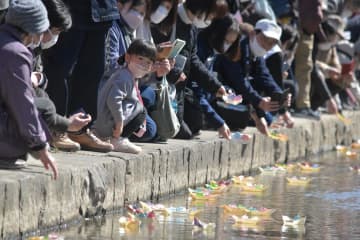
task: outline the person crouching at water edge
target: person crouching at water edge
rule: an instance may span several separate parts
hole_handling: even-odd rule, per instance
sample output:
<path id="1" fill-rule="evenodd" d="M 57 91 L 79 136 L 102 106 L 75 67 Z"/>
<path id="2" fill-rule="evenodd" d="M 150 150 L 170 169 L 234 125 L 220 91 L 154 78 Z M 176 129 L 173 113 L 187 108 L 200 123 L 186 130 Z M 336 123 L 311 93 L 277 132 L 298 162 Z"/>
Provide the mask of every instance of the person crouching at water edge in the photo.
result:
<path id="1" fill-rule="evenodd" d="M 33 58 L 31 50 L 39 46 L 42 40 L 43 34 L 48 31 L 49 25 L 46 8 L 40 0 L 11 0 L 6 17 L 6 23 L 0 26 L 0 132 L 0 168 L 5 169 L 19 169 L 25 167 L 25 162 L 28 152 L 41 161 L 46 169 L 51 169 L 56 180 L 58 173 L 55 160 L 48 151 L 48 147 L 49 133 L 45 123 L 34 105 L 34 91 L 32 86 L 31 75 Z"/>
<path id="2" fill-rule="evenodd" d="M 109 79 L 99 90 L 99 94 L 97 104 L 97 108 L 98 116 L 94 125 L 95 130 L 99 137 L 106 139 L 110 138 L 114 147 L 114 151 L 138 154 L 142 149 L 129 141 L 129 137 L 133 134 L 140 137 L 146 132 L 146 123 L 145 121 L 146 113 L 138 87 L 138 80 L 151 72 L 153 64 L 156 58 L 156 47 L 151 42 L 139 39 L 135 39 L 129 47 L 125 55 L 125 63 L 114 72 Z"/>

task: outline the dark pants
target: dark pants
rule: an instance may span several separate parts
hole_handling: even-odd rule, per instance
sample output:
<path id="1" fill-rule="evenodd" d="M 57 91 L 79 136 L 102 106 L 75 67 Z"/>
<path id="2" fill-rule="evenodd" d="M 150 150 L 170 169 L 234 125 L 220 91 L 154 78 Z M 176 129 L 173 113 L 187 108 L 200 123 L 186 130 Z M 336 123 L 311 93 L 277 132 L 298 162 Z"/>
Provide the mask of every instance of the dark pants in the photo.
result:
<path id="1" fill-rule="evenodd" d="M 109 27 L 105 27 L 102 29 L 87 31 L 73 28 L 68 31 L 61 34 L 58 43 L 53 47 L 43 53 L 44 72 L 47 76 L 49 81 L 47 90 L 57 109 L 61 115 L 66 115 L 77 110 L 77 109 L 82 108 L 93 117 L 91 118 L 96 120 L 96 111 L 98 84 L 104 72 L 105 56 L 105 37 Z"/>
<path id="2" fill-rule="evenodd" d="M 319 75 L 317 74 L 315 70 L 312 72 L 311 87 L 311 108 L 312 110 L 316 110 L 321 106 L 328 100 L 333 96 L 342 91 L 343 89 L 335 84 L 332 80 L 328 79 L 324 79 Z"/>
<path id="3" fill-rule="evenodd" d="M 125 126 L 124 127 L 123 131 L 121 136 L 125 138 L 129 138 L 133 133 L 138 131 L 140 127 L 144 122 L 146 117 L 146 111 L 144 111 L 140 113 L 132 120 Z"/>

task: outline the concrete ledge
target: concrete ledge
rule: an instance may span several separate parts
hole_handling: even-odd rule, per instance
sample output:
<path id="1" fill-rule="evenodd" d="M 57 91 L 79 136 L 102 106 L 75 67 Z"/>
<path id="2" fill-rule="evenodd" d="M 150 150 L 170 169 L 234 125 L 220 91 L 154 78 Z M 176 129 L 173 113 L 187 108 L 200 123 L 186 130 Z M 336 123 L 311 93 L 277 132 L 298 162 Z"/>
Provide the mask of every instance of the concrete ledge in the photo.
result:
<path id="1" fill-rule="evenodd" d="M 360 112 L 350 112 L 345 115 L 352 120 L 352 124 L 346 126 L 335 117 L 325 115 L 320 122 L 301 119 L 296 119 L 296 128 L 291 130 L 286 129 L 282 130 L 288 135 L 290 140 L 285 143 L 274 141 L 257 133 L 255 129 L 249 128 L 245 132 L 253 134 L 253 141 L 247 145 L 242 145 L 235 141 L 228 141 L 218 138 L 216 133 L 205 131 L 198 139 L 190 141 L 171 140 L 166 144 L 142 144 L 144 153 L 139 156 L 113 152 L 108 154 L 104 154 L 82 151 L 75 154 L 59 152 L 54 153 L 59 165 L 60 175 L 58 181 L 52 181 L 50 173 L 45 171 L 38 161 L 30 160 L 27 169 L 20 171 L 12 171 L 0 170 L 0 230 L 2 239 L 13 239 L 29 231 L 60 225 L 71 220 L 97 215 L 123 207 L 126 202 L 133 202 L 137 200 L 157 200 L 161 197 L 170 196 L 189 187 L 203 184 L 212 179 L 228 178 L 237 174 L 247 174 L 259 166 L 294 160 L 333 149 L 338 144 L 350 144 L 352 140 L 360 137 Z"/>

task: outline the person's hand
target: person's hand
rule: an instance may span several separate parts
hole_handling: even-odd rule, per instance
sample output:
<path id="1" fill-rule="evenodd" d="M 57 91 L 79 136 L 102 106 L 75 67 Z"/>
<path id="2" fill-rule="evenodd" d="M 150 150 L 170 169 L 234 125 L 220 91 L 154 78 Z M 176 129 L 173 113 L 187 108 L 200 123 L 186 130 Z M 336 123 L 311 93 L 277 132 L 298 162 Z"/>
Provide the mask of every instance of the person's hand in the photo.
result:
<path id="1" fill-rule="evenodd" d="M 290 74 L 286 71 L 285 70 L 282 74 L 283 79 L 287 79 L 289 75 Z"/>
<path id="2" fill-rule="evenodd" d="M 39 151 L 39 158 L 42 163 L 43 164 L 45 169 L 48 170 L 51 168 L 51 169 L 53 173 L 53 179 L 56 180 L 58 176 L 58 172 L 55 159 L 54 158 L 48 151 L 47 148 L 45 148 Z"/>
<path id="3" fill-rule="evenodd" d="M 168 59 L 170 64 L 171 69 L 173 69 L 175 65 L 176 61 L 175 58 L 170 58 L 172 59 Z"/>
<path id="4" fill-rule="evenodd" d="M 75 132 L 79 131 L 84 127 L 90 123 L 92 119 L 90 115 L 81 112 L 70 116 L 69 121 L 70 119 L 70 123 L 68 127 L 67 131 L 71 132 Z"/>
<path id="5" fill-rule="evenodd" d="M 224 86 L 222 86 L 217 90 L 216 95 L 216 97 L 222 98 L 223 96 L 227 95 L 227 94 L 226 90 Z"/>
<path id="6" fill-rule="evenodd" d="M 158 61 L 153 65 L 153 69 L 156 73 L 157 77 L 161 77 L 166 75 L 170 72 L 171 68 L 171 67 L 170 63 L 168 59 L 164 59 L 160 61 Z"/>
<path id="7" fill-rule="evenodd" d="M 283 118 L 286 124 L 286 127 L 289 128 L 293 128 L 295 123 L 294 120 L 291 115 L 289 111 L 287 111 L 283 114 Z"/>
<path id="8" fill-rule="evenodd" d="M 113 130 L 113 137 L 115 138 L 119 138 L 121 135 L 123 131 L 123 122 L 120 122 L 116 123 L 116 124 Z"/>
<path id="9" fill-rule="evenodd" d="M 350 85 L 353 81 L 357 81 L 356 80 L 354 72 L 351 72 L 342 76 L 342 81 L 344 82 L 346 86 L 350 86 Z"/>
<path id="10" fill-rule="evenodd" d="M 336 114 L 338 112 L 338 108 L 336 102 L 332 97 L 331 99 L 330 99 L 326 102 L 327 108 L 328 113 L 332 114 Z"/>
<path id="11" fill-rule="evenodd" d="M 260 102 L 258 106 L 258 107 L 264 111 L 269 112 L 273 112 L 278 111 L 280 107 L 278 102 L 274 101 L 273 100 L 272 102 L 270 97 L 264 97 Z"/>
<path id="12" fill-rule="evenodd" d="M 179 77 L 177 81 L 174 83 L 176 84 L 180 82 L 184 82 L 187 78 L 187 76 L 182 72 Z"/>
<path id="13" fill-rule="evenodd" d="M 224 137 L 225 139 L 230 140 L 231 138 L 231 132 L 229 128 L 225 122 L 222 126 L 222 127 L 219 128 L 218 131 L 220 137 Z"/>
<path id="14" fill-rule="evenodd" d="M 341 73 L 338 69 L 332 67 L 328 67 L 326 70 L 328 75 L 330 78 L 331 79 L 334 81 L 336 81 L 340 79 Z"/>
<path id="15" fill-rule="evenodd" d="M 31 75 L 31 79 L 33 87 L 36 88 L 39 86 L 40 81 L 42 77 L 42 73 L 38 72 L 32 72 Z"/>
<path id="16" fill-rule="evenodd" d="M 260 118 L 259 118 L 256 113 L 257 112 L 251 112 L 250 115 L 253 120 L 254 120 L 256 128 L 257 128 L 259 132 L 267 136 L 269 135 L 269 132 L 267 123 L 264 117 Z"/>

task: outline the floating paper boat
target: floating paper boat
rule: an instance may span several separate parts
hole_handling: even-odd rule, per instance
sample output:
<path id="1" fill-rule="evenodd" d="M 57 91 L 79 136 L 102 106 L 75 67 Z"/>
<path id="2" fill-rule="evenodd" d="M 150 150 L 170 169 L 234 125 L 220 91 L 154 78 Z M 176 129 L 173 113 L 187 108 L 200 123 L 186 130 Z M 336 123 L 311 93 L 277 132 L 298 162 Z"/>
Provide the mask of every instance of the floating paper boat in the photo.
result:
<path id="1" fill-rule="evenodd" d="M 235 222 L 235 224 L 253 225 L 257 225 L 261 220 L 260 218 L 256 216 L 252 217 L 250 217 L 246 215 L 244 215 L 240 217 L 233 215 L 232 217 Z"/>
<path id="2" fill-rule="evenodd" d="M 154 212 L 159 214 L 165 217 L 169 216 L 170 214 L 170 212 L 168 210 L 164 205 L 160 204 L 155 204 L 147 203 L 140 201 L 140 204 L 145 211 L 149 213 L 150 212 Z"/>
<path id="3" fill-rule="evenodd" d="M 233 205 L 229 204 L 227 205 L 222 205 L 221 208 L 223 208 L 224 212 L 227 214 L 242 216 L 250 212 L 244 206 L 240 205 Z"/>
<path id="4" fill-rule="evenodd" d="M 356 171 L 354 172 L 360 173 L 360 167 L 358 166 L 351 166 L 349 167 L 351 171 Z"/>
<path id="5" fill-rule="evenodd" d="M 211 192 L 213 194 L 219 194 L 223 193 L 228 190 L 228 189 L 227 185 L 218 185 L 215 181 L 211 181 L 210 184 L 205 184 L 205 188 Z"/>
<path id="6" fill-rule="evenodd" d="M 297 168 L 296 164 L 290 164 L 292 163 L 286 164 L 282 163 L 278 163 L 276 164 L 275 165 L 275 166 L 280 167 L 286 170 L 287 171 L 291 171 L 295 170 L 296 166 Z"/>
<path id="7" fill-rule="evenodd" d="M 214 223 L 205 223 L 199 220 L 198 218 L 194 217 L 193 224 L 194 231 L 195 230 L 212 231 L 214 231 L 216 227 L 216 224 Z"/>
<path id="8" fill-rule="evenodd" d="M 271 174 L 281 172 L 285 173 L 286 171 L 286 169 L 282 167 L 278 166 L 274 165 L 276 166 L 259 167 L 260 172 L 263 174 Z"/>
<path id="9" fill-rule="evenodd" d="M 304 163 L 299 163 L 298 166 L 300 167 L 301 171 L 306 172 L 319 172 L 321 168 L 320 167 L 318 164 L 310 164 L 306 162 L 302 162 Z"/>
<path id="10" fill-rule="evenodd" d="M 360 149 L 360 143 L 356 142 L 355 142 L 351 144 L 351 148 L 354 149 Z"/>
<path id="11" fill-rule="evenodd" d="M 249 183 L 253 183 L 255 181 L 253 177 L 250 176 L 246 177 L 242 175 L 240 176 L 233 176 L 231 180 L 232 180 L 234 184 L 243 185 L 245 185 Z"/>
<path id="12" fill-rule="evenodd" d="M 242 185 L 242 187 L 241 188 L 243 192 L 262 192 L 266 190 L 266 187 L 265 186 L 261 184 L 257 184 L 247 183 L 246 185 Z"/>
<path id="13" fill-rule="evenodd" d="M 358 156 L 357 152 L 353 151 L 347 151 L 346 154 L 347 157 L 353 159 L 357 159 Z"/>
<path id="14" fill-rule="evenodd" d="M 268 208 L 261 207 L 261 208 L 250 207 L 246 209 L 248 210 L 250 215 L 252 216 L 265 217 L 269 217 L 277 210 Z"/>
<path id="15" fill-rule="evenodd" d="M 341 153 L 346 153 L 348 151 L 348 147 L 341 145 L 337 145 L 336 148 L 337 151 Z"/>
<path id="16" fill-rule="evenodd" d="M 298 215 L 297 215 L 293 218 L 291 218 L 287 216 L 282 216 L 283 223 L 284 225 L 293 226 L 304 226 L 306 221 L 306 217 L 302 217 Z"/>
<path id="17" fill-rule="evenodd" d="M 141 223 L 142 222 L 133 215 L 129 213 L 128 212 L 128 217 L 126 217 L 124 216 L 119 218 L 119 221 L 120 227 L 125 229 L 129 231 L 138 231 Z"/>
<path id="18" fill-rule="evenodd" d="M 217 194 L 213 194 L 209 191 L 203 190 L 194 189 L 188 188 L 190 196 L 193 200 L 214 200 L 218 196 Z"/>
<path id="19" fill-rule="evenodd" d="M 299 177 L 293 176 L 295 177 L 288 177 L 286 178 L 288 183 L 291 185 L 300 185 L 298 186 L 306 185 L 312 180 L 311 178 L 303 177 Z"/>

